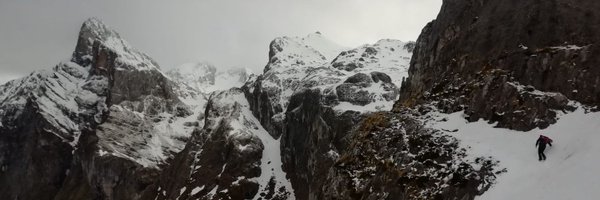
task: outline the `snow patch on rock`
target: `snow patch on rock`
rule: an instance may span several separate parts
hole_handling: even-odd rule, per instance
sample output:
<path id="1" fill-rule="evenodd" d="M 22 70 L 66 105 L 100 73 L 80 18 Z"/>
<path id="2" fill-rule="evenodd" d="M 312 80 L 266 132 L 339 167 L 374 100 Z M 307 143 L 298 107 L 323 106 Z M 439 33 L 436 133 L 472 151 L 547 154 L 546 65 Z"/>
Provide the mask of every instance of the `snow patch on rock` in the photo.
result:
<path id="1" fill-rule="evenodd" d="M 81 66 L 75 63 L 68 61 L 63 61 L 51 70 L 42 70 L 31 73 L 29 76 L 11 81 L 1 86 L 0 87 L 0 113 L 3 117 L 2 122 L 7 125 L 14 124 L 14 120 L 18 119 L 28 103 L 38 108 L 38 112 L 46 121 L 52 125 L 51 129 L 45 130 L 53 133 L 64 141 L 71 144 L 74 148 L 77 144 L 81 130 L 89 126 L 84 120 L 89 117 L 98 119 L 102 113 L 108 111 L 105 103 L 106 98 L 97 92 L 106 89 L 108 85 L 106 78 L 95 76 L 90 76 L 88 72 L 91 68 Z"/>

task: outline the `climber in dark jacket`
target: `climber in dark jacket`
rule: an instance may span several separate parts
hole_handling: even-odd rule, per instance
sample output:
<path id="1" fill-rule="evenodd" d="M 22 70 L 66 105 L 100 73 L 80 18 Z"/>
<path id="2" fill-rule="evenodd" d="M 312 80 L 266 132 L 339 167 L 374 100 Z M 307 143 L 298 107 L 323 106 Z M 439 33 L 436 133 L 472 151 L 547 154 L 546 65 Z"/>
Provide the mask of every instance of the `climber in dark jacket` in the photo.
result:
<path id="1" fill-rule="evenodd" d="M 546 144 L 552 146 L 551 141 L 552 143 L 552 140 L 546 136 L 540 135 L 540 136 L 536 142 L 536 146 L 538 147 L 538 152 L 539 160 L 542 161 L 542 160 L 546 160 L 546 156 L 544 153 L 545 147 L 546 149 Z"/>

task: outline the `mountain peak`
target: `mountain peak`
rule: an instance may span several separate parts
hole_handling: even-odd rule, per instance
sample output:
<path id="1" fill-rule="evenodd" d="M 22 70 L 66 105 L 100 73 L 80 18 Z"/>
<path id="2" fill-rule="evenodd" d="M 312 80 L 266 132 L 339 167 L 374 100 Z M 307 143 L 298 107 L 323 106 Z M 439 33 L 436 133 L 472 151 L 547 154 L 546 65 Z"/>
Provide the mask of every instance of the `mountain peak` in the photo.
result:
<path id="1" fill-rule="evenodd" d="M 122 63 L 121 68 L 136 69 L 151 69 L 158 68 L 158 64 L 148 56 L 145 54 L 140 52 L 129 45 L 129 43 L 122 39 L 118 32 L 117 32 L 106 25 L 98 18 L 92 17 L 83 22 L 78 37 L 78 41 L 73 56 L 72 61 L 80 65 L 85 66 L 89 65 L 92 61 L 91 59 L 97 52 L 93 49 L 97 47 L 96 51 L 106 51 L 113 55 L 118 62 Z"/>
<path id="2" fill-rule="evenodd" d="M 82 24 L 79 35 L 81 37 L 83 36 L 89 39 L 100 40 L 106 40 L 109 38 L 121 38 L 119 34 L 114 30 L 108 26 L 103 23 L 100 19 L 93 17 L 89 18 Z"/>
<path id="3" fill-rule="evenodd" d="M 84 30 L 96 30 L 106 32 L 111 32 L 112 30 L 107 26 L 99 19 L 95 17 L 91 17 L 84 21 L 84 22 L 81 29 Z"/>
<path id="4" fill-rule="evenodd" d="M 86 55 L 92 55 L 94 42 L 104 40 L 110 36 L 115 36 L 120 37 L 117 33 L 108 28 L 102 21 L 94 17 L 86 20 L 82 25 L 79 32 L 78 36 L 78 40 L 75 51 L 73 55 L 73 61 L 83 66 L 88 65 L 90 61 L 86 59 Z"/>
<path id="5" fill-rule="evenodd" d="M 272 68 L 273 64 L 281 66 L 319 66 L 327 63 L 333 60 L 340 53 L 348 48 L 339 45 L 325 37 L 319 32 L 315 32 L 302 37 L 290 37 L 286 36 L 277 38 L 272 41 L 270 45 L 269 60 L 270 60 L 264 71 L 268 71 Z"/>

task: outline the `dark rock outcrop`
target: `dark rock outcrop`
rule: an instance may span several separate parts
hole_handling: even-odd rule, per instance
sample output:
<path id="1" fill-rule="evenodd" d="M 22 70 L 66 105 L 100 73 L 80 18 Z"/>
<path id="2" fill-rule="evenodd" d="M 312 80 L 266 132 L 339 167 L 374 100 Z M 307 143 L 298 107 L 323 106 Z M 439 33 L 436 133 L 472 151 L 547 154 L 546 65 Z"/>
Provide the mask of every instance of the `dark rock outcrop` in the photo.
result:
<path id="1" fill-rule="evenodd" d="M 379 112 L 367 116 L 351 130 L 348 149 L 343 152 L 330 169 L 320 192 L 323 196 L 318 199 L 472 199 L 486 191 L 495 180 L 494 167 L 496 163 L 489 159 L 480 158 L 476 162 L 482 168 L 476 169 L 469 163 L 462 160 L 465 155 L 466 149 L 459 149 L 457 140 L 436 130 L 424 128 L 416 113 L 411 111 L 400 114 L 396 114 L 389 112 Z"/>
<path id="2" fill-rule="evenodd" d="M 296 199 L 323 199 L 320 190 L 324 185 L 326 175 L 332 165 L 339 157 L 340 151 L 346 151 L 349 143 L 347 134 L 354 124 L 358 123 L 362 117 L 360 113 L 350 111 L 339 114 L 329 107 L 324 106 L 321 100 L 322 96 L 320 90 L 306 90 L 306 91 L 298 93 L 292 97 L 286 116 L 286 130 L 281 138 L 281 150 L 283 166 L 291 181 L 295 191 Z"/>
<path id="3" fill-rule="evenodd" d="M 270 134 L 277 138 L 280 137 L 283 131 L 283 121 L 281 113 L 283 112 L 283 107 L 277 99 L 282 93 L 281 89 L 264 86 L 263 84 L 266 80 L 273 79 L 277 80 L 276 75 L 269 75 L 267 76 L 258 76 L 254 81 L 250 81 L 242 87 L 250 104 L 250 108 L 261 123 Z"/>
<path id="4" fill-rule="evenodd" d="M 97 152 L 99 151 L 98 144 L 99 138 L 92 132 L 83 134 L 80 143 L 81 148 L 77 150 L 73 163 L 70 167 L 68 175 L 61 188 L 53 199 L 140 199 L 142 192 L 155 182 L 161 170 L 155 168 L 145 167 L 135 162 L 115 156 L 99 156 Z"/>
<path id="5" fill-rule="evenodd" d="M 528 91 L 521 91 L 521 85 L 542 91 L 560 93 L 569 99 L 576 100 L 585 104 L 596 105 L 600 102 L 600 70 L 597 66 L 600 62 L 600 58 L 591 55 L 600 53 L 599 40 L 600 18 L 595 12 L 600 9 L 600 3 L 592 0 L 579 1 L 567 0 L 539 1 L 513 1 L 509 2 L 497 0 L 484 1 L 463 0 L 459 1 L 444 1 L 441 11 L 436 20 L 430 23 L 425 27 L 416 44 L 409 72 L 409 77 L 402 85 L 401 99 L 395 107 L 411 106 L 424 102 L 437 102 L 449 112 L 464 109 L 471 115 L 471 119 L 483 118 L 499 122 L 499 126 L 522 130 L 527 130 L 537 127 L 545 127 L 554 121 L 554 109 L 568 109 L 567 104 L 547 102 L 556 99 L 554 93 L 536 95 L 527 95 Z M 546 96 L 538 99 L 539 95 Z"/>
<path id="6" fill-rule="evenodd" d="M 382 81 L 384 83 L 392 83 L 392 80 L 390 76 L 384 73 L 374 71 L 370 73 L 371 77 L 375 83 L 379 83 L 377 82 Z"/>
<path id="7" fill-rule="evenodd" d="M 373 91 L 371 90 L 373 85 L 377 84 L 382 86 L 383 90 L 384 91 L 380 92 L 385 101 L 391 101 L 396 100 L 397 96 L 397 87 L 391 82 L 391 78 L 387 74 L 379 72 L 371 72 L 370 76 L 366 74 L 362 73 L 358 73 L 346 79 L 343 83 L 339 85 L 335 88 L 337 96 L 338 101 L 347 102 L 351 103 L 351 104 L 364 106 L 375 101 L 373 97 Z"/>
<path id="8" fill-rule="evenodd" d="M 496 163 L 488 158 L 479 158 L 475 164 L 464 160 L 466 150 L 458 148 L 458 141 L 436 130 L 424 128 L 418 112 L 411 110 L 405 110 L 401 113 L 382 112 L 371 114 L 363 114 L 351 111 L 340 113 L 323 104 L 321 92 L 317 90 L 306 90 L 293 96 L 286 117 L 286 130 L 281 138 L 283 166 L 293 185 L 297 199 L 471 199 L 481 194 L 495 181 Z M 473 164 L 485 166 L 478 169 L 473 168 Z"/>
<path id="9" fill-rule="evenodd" d="M 0 130 L 0 164 L 1 168 L 0 175 L 0 196 L 9 199 L 49 199 L 60 190 L 62 183 L 67 177 L 67 172 L 73 158 L 71 155 L 72 147 L 62 139 L 55 136 L 53 131 L 54 127 L 42 116 L 37 111 L 37 104 L 30 102 L 25 107 L 21 116 L 15 119 L 13 123 L 7 124 L 6 118 L 3 118 L 3 126 Z M 8 125 L 12 127 L 5 127 Z"/>

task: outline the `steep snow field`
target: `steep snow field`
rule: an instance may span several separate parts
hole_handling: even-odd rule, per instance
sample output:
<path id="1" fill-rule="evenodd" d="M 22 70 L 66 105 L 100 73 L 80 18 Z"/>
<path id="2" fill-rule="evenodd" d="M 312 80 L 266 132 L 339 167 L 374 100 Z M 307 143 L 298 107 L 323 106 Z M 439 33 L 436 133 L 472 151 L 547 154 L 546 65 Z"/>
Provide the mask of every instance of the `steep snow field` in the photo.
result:
<path id="1" fill-rule="evenodd" d="M 293 187 L 282 168 L 281 149 L 281 144 L 280 142 L 281 138 L 277 139 L 273 138 L 262 126 L 257 118 L 252 113 L 249 109 L 249 104 L 245 101 L 239 101 L 243 103 L 244 108 L 243 112 L 243 116 L 245 116 L 257 126 L 254 130 L 257 137 L 258 136 L 264 146 L 263 154 L 261 160 L 261 176 L 254 179 L 261 185 L 259 191 L 263 191 L 268 190 L 270 180 L 273 178 L 277 183 L 278 187 L 285 186 L 286 191 L 290 192 L 289 200 L 293 200 L 295 199 Z M 261 199 L 261 195 L 257 193 L 253 199 Z"/>
<path id="2" fill-rule="evenodd" d="M 339 45 L 325 37 L 319 32 L 315 32 L 317 33 L 312 33 L 303 38 L 295 37 L 296 41 L 303 44 L 316 50 L 328 60 L 330 61 L 337 57 L 342 51 L 349 49 L 349 48 Z"/>
<path id="3" fill-rule="evenodd" d="M 234 106 L 239 106 L 240 113 L 230 121 L 230 124 L 233 129 L 231 135 L 246 134 L 251 134 L 257 136 L 261 141 L 264 147 L 261 160 L 261 177 L 253 178 L 260 186 L 259 191 L 265 191 L 269 186 L 271 178 L 277 183 L 277 187 L 284 187 L 292 195 L 287 199 L 294 200 L 294 191 L 290 182 L 282 168 L 281 150 L 280 139 L 275 139 L 264 129 L 259 120 L 255 117 L 250 109 L 250 105 L 243 93 L 240 92 L 229 95 L 216 103 Z M 262 199 L 260 192 L 257 193 L 253 199 Z M 242 150 L 253 147 L 245 146 L 239 146 L 238 148 Z"/>
<path id="4" fill-rule="evenodd" d="M 436 114 L 437 121 L 430 126 L 434 128 L 448 130 L 448 134 L 455 136 L 460 140 L 463 147 L 468 148 L 469 156 L 473 158 L 481 156 L 491 156 L 499 161 L 500 168 L 506 168 L 507 172 L 499 175 L 496 183 L 491 189 L 476 199 L 490 200 L 523 199 L 565 200 L 570 199 L 598 199 L 600 195 L 600 174 L 597 170 L 600 165 L 599 155 L 600 151 L 600 112 L 592 113 L 587 113 L 581 108 L 574 112 L 561 114 L 560 118 L 557 123 L 543 130 L 535 129 L 528 132 L 522 132 L 505 129 L 497 128 L 483 120 L 477 122 L 469 123 L 464 119 L 462 112 L 450 114 Z M 553 146 L 546 149 L 547 160 L 542 162 L 538 161 L 537 150 L 535 143 L 540 134 L 548 136 L 554 140 Z M 444 118 L 448 120 L 444 122 L 439 121 Z"/>

